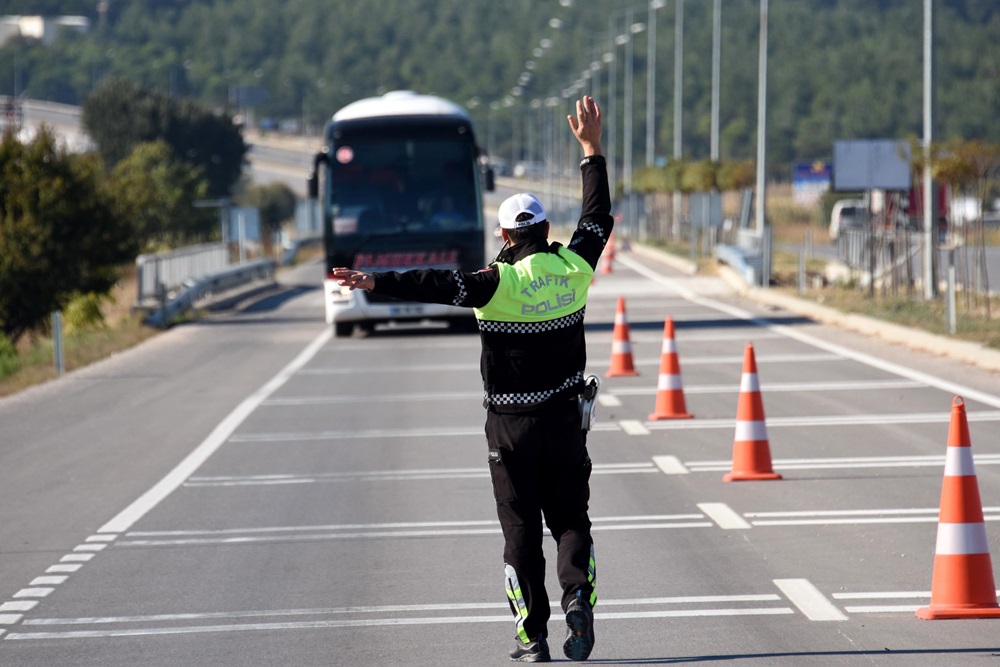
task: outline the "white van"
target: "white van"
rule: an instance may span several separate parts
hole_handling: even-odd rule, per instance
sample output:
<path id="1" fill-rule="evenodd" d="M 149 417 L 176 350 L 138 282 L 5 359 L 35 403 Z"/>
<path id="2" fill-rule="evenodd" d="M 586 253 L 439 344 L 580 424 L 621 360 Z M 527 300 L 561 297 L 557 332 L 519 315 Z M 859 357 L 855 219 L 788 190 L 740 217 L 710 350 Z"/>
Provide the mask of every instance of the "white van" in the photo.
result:
<path id="1" fill-rule="evenodd" d="M 829 235 L 831 240 L 836 241 L 842 229 L 855 228 L 859 228 L 863 227 L 867 219 L 867 211 L 865 207 L 865 202 L 860 200 L 839 200 L 833 206 L 829 228 Z"/>

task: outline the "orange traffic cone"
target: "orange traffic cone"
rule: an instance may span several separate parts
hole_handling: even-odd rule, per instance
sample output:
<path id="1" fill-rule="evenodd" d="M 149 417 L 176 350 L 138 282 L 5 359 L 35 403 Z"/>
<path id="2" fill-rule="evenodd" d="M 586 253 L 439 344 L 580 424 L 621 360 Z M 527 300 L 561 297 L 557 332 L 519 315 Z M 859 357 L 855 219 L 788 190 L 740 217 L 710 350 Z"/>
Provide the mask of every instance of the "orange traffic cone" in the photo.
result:
<path id="1" fill-rule="evenodd" d="M 609 240 L 602 255 L 601 273 L 606 274 L 610 274 L 613 270 L 613 262 L 615 258 L 615 243 L 614 232 L 612 231 L 609 237 Z"/>
<path id="2" fill-rule="evenodd" d="M 732 467 L 731 472 L 724 476 L 724 481 L 770 480 L 782 479 L 780 475 L 773 472 L 762 400 L 760 392 L 754 353 L 752 343 L 747 343 L 745 353 L 737 411 Z"/>
<path id="3" fill-rule="evenodd" d="M 654 412 L 648 416 L 648 420 L 677 419 L 691 418 L 694 416 L 687 412 L 674 332 L 674 321 L 668 317 L 665 322 L 661 353 L 661 360 L 658 378 L 658 390 Z"/>
<path id="4" fill-rule="evenodd" d="M 953 402 L 942 491 L 933 573 L 930 605 L 916 610 L 916 616 L 925 620 L 966 618 L 996 618 L 1000 616 L 982 508 L 974 466 L 964 402 L 961 397 L 955 397 Z"/>
<path id="5" fill-rule="evenodd" d="M 625 303 L 623 297 L 618 297 L 613 334 L 611 362 L 606 377 L 623 376 L 635 376 L 639 374 L 634 367 L 629 332 L 629 328 L 625 311 Z"/>

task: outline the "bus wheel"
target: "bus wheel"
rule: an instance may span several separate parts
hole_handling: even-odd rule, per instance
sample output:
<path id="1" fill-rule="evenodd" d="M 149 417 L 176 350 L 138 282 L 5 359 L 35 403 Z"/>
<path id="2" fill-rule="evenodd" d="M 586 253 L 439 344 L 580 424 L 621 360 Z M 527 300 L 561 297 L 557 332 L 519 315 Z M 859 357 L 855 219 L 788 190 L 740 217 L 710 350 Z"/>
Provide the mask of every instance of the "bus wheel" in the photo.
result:
<path id="1" fill-rule="evenodd" d="M 339 322 L 334 324 L 335 330 L 335 336 L 340 338 L 347 337 L 351 336 L 353 329 L 353 323 L 343 323 Z"/>

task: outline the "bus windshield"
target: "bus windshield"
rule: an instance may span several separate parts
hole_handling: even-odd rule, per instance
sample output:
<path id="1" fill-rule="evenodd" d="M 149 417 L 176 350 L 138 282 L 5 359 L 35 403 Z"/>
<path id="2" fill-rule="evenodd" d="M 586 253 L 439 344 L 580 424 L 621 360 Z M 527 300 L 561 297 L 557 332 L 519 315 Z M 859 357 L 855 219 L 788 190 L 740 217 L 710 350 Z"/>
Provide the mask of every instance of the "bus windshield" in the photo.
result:
<path id="1" fill-rule="evenodd" d="M 335 236 L 372 236 L 441 233 L 481 229 L 481 218 L 477 210 L 477 181 L 475 148 L 472 142 L 446 138 L 430 139 L 364 136 L 341 141 L 334 149 L 330 167 L 329 216 Z"/>

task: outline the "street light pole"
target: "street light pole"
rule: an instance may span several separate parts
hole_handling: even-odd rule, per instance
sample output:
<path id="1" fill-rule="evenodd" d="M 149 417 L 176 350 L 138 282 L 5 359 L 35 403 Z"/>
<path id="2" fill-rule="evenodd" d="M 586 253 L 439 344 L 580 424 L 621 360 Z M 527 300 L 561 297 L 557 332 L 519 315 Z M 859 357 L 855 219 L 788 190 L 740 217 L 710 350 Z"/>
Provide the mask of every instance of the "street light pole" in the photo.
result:
<path id="1" fill-rule="evenodd" d="M 656 11 L 666 5 L 666 0 L 650 0 L 648 9 L 647 72 L 646 117 L 646 152 L 645 163 L 648 168 L 655 164 L 655 102 L 656 38 Z"/>
<path id="2" fill-rule="evenodd" d="M 632 181 L 633 138 L 632 134 L 633 128 L 633 54 L 634 46 L 631 32 L 633 13 L 630 9 L 626 15 L 626 24 L 630 32 L 623 35 L 617 39 L 625 42 L 625 63 L 624 104 L 624 113 L 623 174 L 623 196 L 630 198 Z M 633 224 L 631 218 L 626 224 Z"/>
<path id="3" fill-rule="evenodd" d="M 683 71 L 683 12 L 684 0 L 676 0 L 675 9 L 675 40 L 674 73 L 674 126 L 673 155 L 674 159 L 679 161 L 682 157 L 682 123 Z M 672 208 L 673 236 L 678 237 L 680 232 L 681 194 L 678 190 L 673 193 Z"/>
<path id="4" fill-rule="evenodd" d="M 763 238 L 765 223 L 766 197 L 766 103 L 767 79 L 767 44 L 768 0 L 760 0 L 759 54 L 758 75 L 758 107 L 756 189 L 757 204 L 755 208 L 755 225 L 758 235 Z"/>
<path id="5" fill-rule="evenodd" d="M 932 114 L 932 0 L 924 0 L 923 53 L 923 148 L 924 154 L 923 187 L 924 193 L 923 197 L 924 267 L 924 297 L 929 300 L 934 298 L 936 291 L 933 282 L 933 212 L 936 207 L 936 202 L 932 190 L 931 164 Z"/>
<path id="6" fill-rule="evenodd" d="M 720 158 L 719 143 L 720 80 L 721 42 L 721 0 L 714 0 L 713 5 L 712 59 L 711 123 L 710 135 L 710 159 L 714 162 L 718 162 Z"/>

